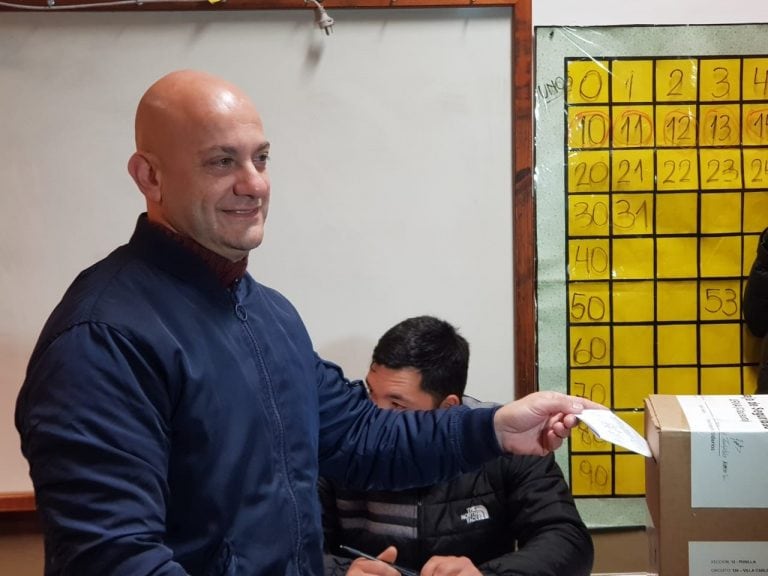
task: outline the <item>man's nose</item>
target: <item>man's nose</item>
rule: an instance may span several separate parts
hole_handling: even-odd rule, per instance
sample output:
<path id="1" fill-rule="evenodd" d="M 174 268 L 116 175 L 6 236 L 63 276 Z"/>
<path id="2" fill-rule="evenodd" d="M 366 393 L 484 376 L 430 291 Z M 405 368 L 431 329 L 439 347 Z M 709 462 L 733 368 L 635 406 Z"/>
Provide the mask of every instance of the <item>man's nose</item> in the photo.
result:
<path id="1" fill-rule="evenodd" d="M 262 196 L 269 191 L 269 179 L 266 170 L 259 170 L 249 162 L 240 172 L 239 177 L 235 185 L 234 190 L 236 194 Z"/>

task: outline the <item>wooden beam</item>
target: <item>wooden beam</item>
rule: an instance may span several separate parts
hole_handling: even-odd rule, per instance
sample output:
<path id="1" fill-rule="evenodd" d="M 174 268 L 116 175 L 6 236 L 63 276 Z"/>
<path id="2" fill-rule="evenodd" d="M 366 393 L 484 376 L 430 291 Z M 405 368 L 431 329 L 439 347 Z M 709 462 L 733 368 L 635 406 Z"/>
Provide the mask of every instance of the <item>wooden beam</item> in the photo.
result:
<path id="1" fill-rule="evenodd" d="M 12 512 L 23 512 L 34 511 L 36 508 L 34 493 L 32 492 L 11 492 L 9 493 L 0 493 L 0 514 Z"/>
<path id="2" fill-rule="evenodd" d="M 111 6 L 98 6 L 111 0 L 53 0 L 53 9 L 50 8 L 47 0 L 4 0 L 20 7 L 0 6 L 0 11 L 21 11 L 32 9 L 42 12 L 53 12 L 76 6 L 78 11 L 182 11 L 245 10 L 314 10 L 314 4 L 307 0 L 224 0 L 217 2 L 184 0 L 175 2 L 146 0 L 137 0 Z M 327 9 L 398 8 L 496 7 L 513 6 L 520 4 L 530 4 L 530 0 L 325 0 L 320 3 Z"/>
<path id="3" fill-rule="evenodd" d="M 514 85 L 513 122 L 512 131 L 514 140 L 513 151 L 514 183 L 512 209 L 513 232 L 514 236 L 513 253 L 515 375 L 515 397 L 519 398 L 536 390 L 536 301 L 535 297 L 536 283 L 535 249 L 536 243 L 535 208 L 533 193 L 533 146 L 532 133 L 533 127 L 532 104 L 532 46 L 533 36 L 531 0 L 521 0 L 514 7 L 513 53 L 514 59 L 512 74 Z"/>

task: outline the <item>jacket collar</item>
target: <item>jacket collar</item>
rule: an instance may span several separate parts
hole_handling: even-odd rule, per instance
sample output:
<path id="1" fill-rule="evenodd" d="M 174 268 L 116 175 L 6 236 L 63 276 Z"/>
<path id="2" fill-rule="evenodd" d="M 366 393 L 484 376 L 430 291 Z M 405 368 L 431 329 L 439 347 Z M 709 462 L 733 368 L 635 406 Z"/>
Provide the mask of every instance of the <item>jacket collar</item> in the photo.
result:
<path id="1" fill-rule="evenodd" d="M 227 288 L 246 274 L 247 259 L 228 267 L 221 262 L 223 259 L 190 239 L 188 240 L 172 231 L 150 221 L 144 212 L 138 218 L 135 230 L 129 242 L 129 246 L 140 258 L 169 273 L 187 283 L 205 290 L 220 291 Z"/>

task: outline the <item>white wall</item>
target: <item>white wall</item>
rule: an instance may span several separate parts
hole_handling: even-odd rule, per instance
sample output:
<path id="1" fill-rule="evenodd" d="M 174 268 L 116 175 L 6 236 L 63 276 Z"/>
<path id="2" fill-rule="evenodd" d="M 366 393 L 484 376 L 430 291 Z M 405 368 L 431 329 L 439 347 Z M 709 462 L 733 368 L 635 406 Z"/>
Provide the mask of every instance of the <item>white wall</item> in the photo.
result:
<path id="1" fill-rule="evenodd" d="M 436 314 L 458 325 L 471 344 L 470 391 L 485 399 L 503 401 L 513 396 L 511 177 L 511 9 L 462 10 L 334 10 L 334 35 L 326 37 L 312 25 L 312 11 L 185 13 L 4 13 L 0 22 L 0 362 L 0 492 L 30 488 L 13 421 L 13 407 L 31 349 L 46 317 L 77 272 L 127 240 L 143 204 L 124 166 L 132 150 L 132 123 L 136 102 L 151 82 L 172 69 L 193 66 L 219 74 L 244 87 L 260 108 L 272 149 L 272 200 L 264 244 L 250 256 L 250 271 L 257 279 L 282 291 L 300 310 L 320 354 L 343 365 L 350 377 L 363 377 L 375 341 L 386 328 L 412 314 Z"/>
<path id="2" fill-rule="evenodd" d="M 547 26 L 551 25 L 566 26 L 627 25 L 636 24 L 707 24 L 730 23 L 757 23 L 768 22 L 768 1 L 764 0 L 533 0 L 533 21 L 535 26 Z"/>

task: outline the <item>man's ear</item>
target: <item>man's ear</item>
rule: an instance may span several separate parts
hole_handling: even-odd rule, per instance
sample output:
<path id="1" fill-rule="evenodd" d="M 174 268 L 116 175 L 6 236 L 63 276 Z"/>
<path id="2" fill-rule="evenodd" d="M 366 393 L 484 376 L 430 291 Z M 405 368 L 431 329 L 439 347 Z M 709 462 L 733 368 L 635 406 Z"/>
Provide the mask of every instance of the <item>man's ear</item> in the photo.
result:
<path id="1" fill-rule="evenodd" d="M 139 152 L 135 152 L 129 159 L 127 167 L 129 173 L 144 196 L 150 201 L 156 203 L 160 203 L 162 197 L 160 183 L 160 178 L 154 162 L 154 158 L 150 155 Z"/>
<path id="2" fill-rule="evenodd" d="M 455 394 L 450 394 L 443 399 L 438 408 L 448 408 L 462 404 L 460 398 Z"/>

